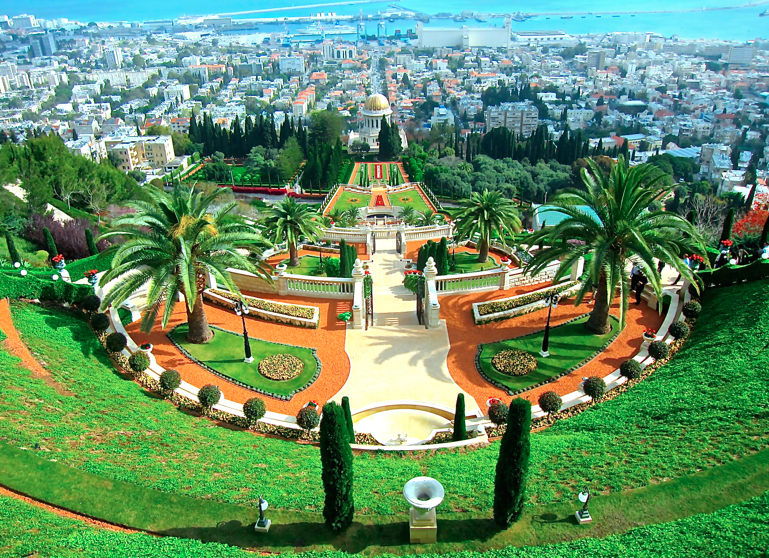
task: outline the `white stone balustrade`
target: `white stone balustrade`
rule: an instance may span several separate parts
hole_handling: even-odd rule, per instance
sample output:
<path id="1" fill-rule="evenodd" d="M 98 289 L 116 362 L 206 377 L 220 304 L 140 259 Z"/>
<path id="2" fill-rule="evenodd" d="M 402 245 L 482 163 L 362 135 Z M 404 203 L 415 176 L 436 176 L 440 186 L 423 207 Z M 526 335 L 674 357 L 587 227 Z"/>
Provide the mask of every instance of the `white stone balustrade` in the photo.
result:
<path id="1" fill-rule="evenodd" d="M 362 263 L 360 259 L 356 259 L 354 264 L 352 273 L 354 285 L 352 313 L 353 327 L 355 329 L 363 329 L 364 296 L 363 280 L 365 275 Z"/>
<path id="2" fill-rule="evenodd" d="M 444 237 L 452 237 L 452 225 L 446 224 L 426 227 L 404 228 L 404 240 L 407 242 L 422 240 L 438 239 Z"/>
<path id="3" fill-rule="evenodd" d="M 426 297 L 425 306 L 425 318 L 427 327 L 430 328 L 438 327 L 440 324 L 440 304 L 438 298 L 438 293 L 436 285 L 437 270 L 433 257 L 429 257 L 424 270 L 425 282 L 425 293 Z"/>

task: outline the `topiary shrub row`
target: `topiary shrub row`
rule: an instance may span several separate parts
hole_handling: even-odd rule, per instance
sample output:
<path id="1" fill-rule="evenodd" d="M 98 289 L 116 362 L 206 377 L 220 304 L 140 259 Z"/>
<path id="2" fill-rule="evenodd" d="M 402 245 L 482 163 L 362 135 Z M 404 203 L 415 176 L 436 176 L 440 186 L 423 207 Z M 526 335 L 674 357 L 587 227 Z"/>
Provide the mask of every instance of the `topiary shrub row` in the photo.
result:
<path id="1" fill-rule="evenodd" d="M 319 423 L 320 417 L 316 407 L 309 405 L 304 407 L 297 413 L 296 418 L 297 423 L 303 430 L 308 431 L 317 427 Z"/>
<path id="2" fill-rule="evenodd" d="M 653 341 L 649 346 L 648 351 L 650 356 L 656 360 L 661 360 L 667 358 L 669 354 L 669 347 L 665 342 L 661 341 Z"/>
<path id="3" fill-rule="evenodd" d="M 639 362 L 633 359 L 631 359 L 624 362 L 620 365 L 620 374 L 624 377 L 630 380 L 639 378 L 641 374 L 642 369 Z"/>
<path id="4" fill-rule="evenodd" d="M 677 321 L 672 324 L 669 329 L 669 332 L 672 337 L 677 340 L 685 338 L 689 335 L 690 329 L 688 325 L 683 322 Z"/>
<path id="5" fill-rule="evenodd" d="M 148 355 L 143 351 L 137 351 L 128 358 L 128 365 L 131 371 L 135 374 L 139 374 L 145 371 L 150 365 L 150 360 Z"/>
<path id="6" fill-rule="evenodd" d="M 696 301 L 692 301 L 685 304 L 682 309 L 682 312 L 686 318 L 693 319 L 698 317 L 703 307 Z"/>
<path id="7" fill-rule="evenodd" d="M 36 299 L 64 303 L 77 304 L 86 297 L 93 294 L 93 287 L 88 285 L 72 283 L 61 280 L 54 281 L 50 279 L 50 275 L 40 276 L 29 274 L 24 278 L 17 273 L 0 273 L 0 298 L 19 299 L 17 298 Z"/>
<path id="8" fill-rule="evenodd" d="M 606 391 L 606 383 L 601 377 L 588 377 L 583 384 L 583 391 L 594 400 L 597 401 L 603 397 Z"/>
<path id="9" fill-rule="evenodd" d="M 213 384 L 207 384 L 200 388 L 198 394 L 198 399 L 202 407 L 204 412 L 209 412 L 213 406 L 219 402 L 221 398 L 221 392 L 217 386 Z"/>

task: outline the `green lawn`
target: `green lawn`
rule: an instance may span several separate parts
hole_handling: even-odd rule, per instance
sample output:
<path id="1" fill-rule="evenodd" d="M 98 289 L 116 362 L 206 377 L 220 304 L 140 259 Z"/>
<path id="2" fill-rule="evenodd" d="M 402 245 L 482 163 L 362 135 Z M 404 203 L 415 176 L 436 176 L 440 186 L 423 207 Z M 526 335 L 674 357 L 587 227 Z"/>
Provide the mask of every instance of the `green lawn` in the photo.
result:
<path id="1" fill-rule="evenodd" d="M 411 189 L 396 193 L 387 195 L 391 206 L 408 207 L 412 207 L 417 211 L 423 214 L 428 213 L 432 211 L 419 194 L 416 189 Z"/>
<path id="2" fill-rule="evenodd" d="M 320 256 L 314 256 L 306 255 L 299 258 L 299 265 L 295 267 L 288 266 L 286 272 L 292 274 L 313 276 L 317 274 L 320 263 Z M 279 263 L 288 265 L 289 260 L 287 258 Z M 330 257 L 337 260 L 339 259 L 338 257 L 324 256 L 324 260 Z"/>
<path id="3" fill-rule="evenodd" d="M 262 393 L 281 396 L 291 396 L 307 387 L 315 379 L 318 368 L 318 362 L 313 349 L 269 342 L 253 338 L 249 335 L 251 352 L 255 360 L 249 364 L 243 362 L 244 354 L 244 343 L 243 336 L 216 328 L 213 340 L 205 344 L 193 344 L 186 341 L 187 325 L 183 324 L 173 330 L 171 334 L 173 340 L 190 355 L 216 371 L 232 379 L 257 389 Z M 266 378 L 258 372 L 258 363 L 267 356 L 284 353 L 294 355 L 304 362 L 304 371 L 298 376 L 290 380 L 276 381 Z"/>
<path id="4" fill-rule="evenodd" d="M 366 207 L 370 204 L 371 199 L 371 195 L 367 194 L 361 194 L 345 191 L 343 191 L 332 206 L 329 211 L 336 209 L 340 211 L 345 211 L 351 208 Z"/>
<path id="5" fill-rule="evenodd" d="M 489 270 L 498 269 L 500 264 L 497 256 L 490 254 L 487 261 L 482 264 L 478 262 L 478 252 L 458 252 L 452 257 L 450 249 L 449 254 L 449 262 L 453 259 L 456 264 L 455 268 L 449 270 L 449 274 L 459 274 L 470 273 Z"/>
<path id="6" fill-rule="evenodd" d="M 551 328 L 549 342 L 549 357 L 545 358 L 540 355 L 544 335 L 544 331 L 503 341 L 479 345 L 480 354 L 478 361 L 481 375 L 496 385 L 500 384 L 512 392 L 526 389 L 534 385 L 556 377 L 571 369 L 579 366 L 616 337 L 619 327 L 618 320 L 612 315 L 612 331 L 603 335 L 590 335 L 583 327 L 589 316 L 585 316 L 569 323 Z M 538 360 L 537 370 L 527 375 L 518 377 L 505 375 L 497 371 L 492 365 L 491 360 L 499 351 L 516 349 L 528 352 Z"/>

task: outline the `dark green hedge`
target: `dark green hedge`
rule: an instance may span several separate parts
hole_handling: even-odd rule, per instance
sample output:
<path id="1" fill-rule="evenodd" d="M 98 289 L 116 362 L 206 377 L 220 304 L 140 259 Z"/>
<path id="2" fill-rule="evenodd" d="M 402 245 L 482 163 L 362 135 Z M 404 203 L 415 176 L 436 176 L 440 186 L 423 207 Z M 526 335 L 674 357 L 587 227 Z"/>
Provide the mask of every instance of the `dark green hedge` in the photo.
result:
<path id="1" fill-rule="evenodd" d="M 73 284 L 62 280 L 52 281 L 49 274 L 41 275 L 30 273 L 24 278 L 16 273 L 0 273 L 0 298 L 8 298 L 12 299 L 25 298 L 72 303 L 76 303 L 95 292 L 90 284 Z"/>
<path id="2" fill-rule="evenodd" d="M 738 266 L 727 265 L 717 269 L 700 271 L 698 274 L 706 287 L 717 287 L 730 285 L 742 282 L 749 282 L 769 278 L 769 260 L 759 260 L 750 264 Z"/>

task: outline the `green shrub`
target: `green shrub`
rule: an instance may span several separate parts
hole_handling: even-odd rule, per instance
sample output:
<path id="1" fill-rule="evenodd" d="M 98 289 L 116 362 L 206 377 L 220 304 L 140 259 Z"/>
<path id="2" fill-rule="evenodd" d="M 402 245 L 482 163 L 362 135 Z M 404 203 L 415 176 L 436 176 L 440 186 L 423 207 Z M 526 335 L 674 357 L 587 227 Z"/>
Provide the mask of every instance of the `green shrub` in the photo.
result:
<path id="1" fill-rule="evenodd" d="M 354 423 L 352 417 L 351 409 L 349 399 L 346 395 L 342 399 L 342 408 L 344 412 L 346 422 L 349 433 L 349 443 L 355 443 L 355 436 Z"/>
<path id="2" fill-rule="evenodd" d="M 52 258 L 59 254 L 58 250 L 51 232 L 49 228 L 45 227 L 43 229 L 43 233 L 45 245 L 50 258 Z"/>
<path id="3" fill-rule="evenodd" d="M 318 426 L 320 418 L 317 409 L 311 406 L 304 407 L 297 413 L 296 418 L 297 424 L 303 429 L 308 431 L 313 429 Z"/>
<path id="4" fill-rule="evenodd" d="M 99 254 L 99 251 L 93 236 L 93 234 L 89 228 L 85 228 L 85 234 L 86 242 L 90 256 L 94 256 Z"/>
<path id="5" fill-rule="evenodd" d="M 11 263 L 22 262 L 22 259 L 15 244 L 12 234 L 9 231 L 6 235 L 6 241 L 10 259 Z"/>
<path id="6" fill-rule="evenodd" d="M 243 412 L 250 425 L 256 424 L 259 420 L 263 418 L 266 412 L 266 406 L 263 400 L 257 397 L 253 397 L 246 401 L 243 406 Z"/>
<path id="7" fill-rule="evenodd" d="M 145 371 L 150 365 L 150 360 L 148 355 L 143 351 L 137 351 L 129 357 L 128 361 L 128 365 L 132 372 L 139 374 Z"/>
<path id="8" fill-rule="evenodd" d="M 649 346 L 648 351 L 650 356 L 656 360 L 664 359 L 668 357 L 669 353 L 669 347 L 665 342 L 661 341 L 653 341 Z"/>
<path id="9" fill-rule="evenodd" d="M 93 313 L 90 318 L 90 322 L 91 326 L 95 332 L 104 332 L 109 328 L 111 323 L 109 318 L 106 314 L 102 313 Z"/>
<path id="10" fill-rule="evenodd" d="M 455 409 L 453 434 L 452 437 L 453 441 L 461 441 L 467 439 L 466 420 L 466 412 L 464 394 L 459 393 L 457 397 Z"/>
<path id="11" fill-rule="evenodd" d="M 504 402 L 500 401 L 496 401 L 489 406 L 489 420 L 494 424 L 498 426 L 506 423 L 508 415 L 509 408 Z"/>
<path id="12" fill-rule="evenodd" d="M 584 392 L 595 401 L 597 401 L 601 399 L 605 393 L 606 389 L 606 383 L 601 377 L 590 377 L 584 381 L 583 388 Z"/>
<path id="13" fill-rule="evenodd" d="M 522 516 L 524 507 L 527 477 L 529 464 L 530 450 L 531 405 L 526 399 L 516 398 L 511 403 L 509 410 L 506 430 L 501 442 L 496 469 L 493 508 L 495 522 L 502 528 L 509 527 Z"/>
<path id="14" fill-rule="evenodd" d="M 639 378 L 642 370 L 639 362 L 633 359 L 629 359 L 624 362 L 620 365 L 620 374 L 624 377 L 628 379 L 635 379 Z"/>
<path id="15" fill-rule="evenodd" d="M 106 342 L 106 348 L 108 352 L 113 353 L 117 353 L 121 352 L 125 348 L 127 344 L 127 340 L 124 334 L 117 332 L 107 335 Z"/>
<path id="16" fill-rule="evenodd" d="M 207 384 L 200 388 L 198 395 L 198 399 L 202 407 L 207 411 L 209 410 L 221 400 L 221 393 L 217 385 Z"/>
<path id="17" fill-rule="evenodd" d="M 87 296 L 80 301 L 79 305 L 81 309 L 87 312 L 97 312 L 101 305 L 101 299 L 95 295 L 91 295 Z"/>
<path id="18" fill-rule="evenodd" d="M 181 382 L 181 376 L 179 372 L 173 369 L 167 369 L 162 372 L 160 376 L 160 383 L 161 389 L 167 392 L 172 392 L 180 386 Z"/>
<path id="19" fill-rule="evenodd" d="M 554 391 L 547 391 L 539 396 L 538 403 L 543 412 L 545 412 L 549 415 L 560 410 L 562 403 L 562 398 Z"/>
<path id="20" fill-rule="evenodd" d="M 335 532 L 339 532 L 349 527 L 352 523 L 355 511 L 353 491 L 353 455 L 348 441 L 349 432 L 342 408 L 334 402 L 328 402 L 323 409 L 323 418 L 320 425 L 320 452 L 322 471 L 321 476 L 325 494 L 323 513 L 326 524 Z"/>
<path id="21" fill-rule="evenodd" d="M 686 318 L 692 319 L 698 317 L 703 307 L 696 301 L 692 301 L 687 303 L 683 307 L 682 312 Z"/>
<path id="22" fill-rule="evenodd" d="M 685 338 L 690 334 L 690 329 L 688 325 L 684 322 L 676 321 L 670 326 L 669 331 L 670 335 L 676 340 Z"/>

